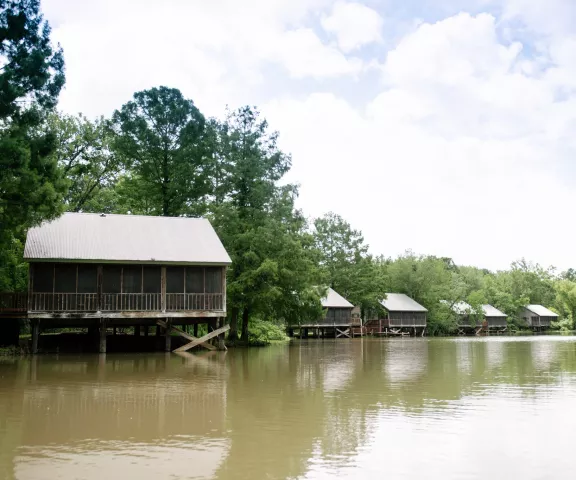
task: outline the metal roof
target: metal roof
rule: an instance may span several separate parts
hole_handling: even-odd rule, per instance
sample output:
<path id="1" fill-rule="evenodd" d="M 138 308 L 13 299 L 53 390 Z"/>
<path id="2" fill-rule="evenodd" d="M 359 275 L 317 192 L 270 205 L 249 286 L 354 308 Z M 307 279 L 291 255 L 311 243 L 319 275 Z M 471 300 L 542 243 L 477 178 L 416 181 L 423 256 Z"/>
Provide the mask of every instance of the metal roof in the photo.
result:
<path id="1" fill-rule="evenodd" d="M 389 311 L 397 311 L 420 312 L 427 312 L 427 309 L 406 295 L 399 293 L 386 293 L 386 299 L 381 301 L 382 306 Z"/>
<path id="2" fill-rule="evenodd" d="M 461 315 L 465 315 L 470 313 L 472 309 L 472 308 L 469 304 L 463 301 L 461 301 L 452 305 L 451 308 L 454 313 Z M 445 300 L 441 300 L 441 304 L 442 302 L 450 307 L 450 302 L 449 302 Z"/>
<path id="3" fill-rule="evenodd" d="M 327 308 L 353 308 L 354 306 L 343 297 L 331 288 L 329 288 L 327 292 L 326 297 L 321 300 L 322 307 Z"/>
<path id="4" fill-rule="evenodd" d="M 73 260 L 115 262 L 140 262 L 225 265 L 232 263 L 230 258 L 209 221 L 202 218 L 165 217 L 127 215 L 73 213 L 66 213 L 54 221 L 46 222 L 28 231 L 24 254 L 26 260 Z"/>
<path id="5" fill-rule="evenodd" d="M 558 317 L 558 314 L 557 314 L 543 306 L 539 305 L 527 305 L 525 308 L 529 310 L 539 316 L 544 317 Z"/>
<path id="6" fill-rule="evenodd" d="M 462 301 L 455 303 L 452 307 L 452 309 L 456 314 L 465 315 L 472 313 L 473 308 L 466 302 Z M 481 306 L 485 317 L 507 317 L 507 315 L 489 304 L 485 304 Z M 440 301 L 449 305 L 449 302 L 442 300 Z"/>
<path id="7" fill-rule="evenodd" d="M 506 318 L 508 316 L 507 315 L 491 305 L 487 304 L 483 305 L 482 306 L 483 310 L 486 317 L 502 317 Z"/>

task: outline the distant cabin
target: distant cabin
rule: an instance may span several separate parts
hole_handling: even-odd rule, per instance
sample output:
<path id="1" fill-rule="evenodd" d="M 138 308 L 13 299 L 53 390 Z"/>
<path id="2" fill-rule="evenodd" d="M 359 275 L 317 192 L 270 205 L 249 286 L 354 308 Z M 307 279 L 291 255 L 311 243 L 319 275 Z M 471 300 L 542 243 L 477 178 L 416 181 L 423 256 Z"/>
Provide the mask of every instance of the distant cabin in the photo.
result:
<path id="1" fill-rule="evenodd" d="M 298 330 L 298 334 L 302 339 L 308 336 L 310 330 L 316 338 L 329 336 L 337 338 L 350 338 L 352 334 L 352 326 L 361 324 L 359 316 L 358 309 L 341 295 L 331 288 L 328 288 L 325 295 L 320 301 L 324 311 L 324 315 L 316 320 L 308 321 L 299 325 L 293 325 L 288 327 L 288 332 L 289 336 L 294 336 L 294 331 Z"/>
<path id="2" fill-rule="evenodd" d="M 550 327 L 552 321 L 556 321 L 559 317 L 556 313 L 541 305 L 527 305 L 520 310 L 519 317 L 525 322 L 527 326 L 535 328 L 546 327 L 544 328 Z"/>
<path id="3" fill-rule="evenodd" d="M 507 326 L 507 315 L 489 304 L 482 305 L 482 314 L 481 318 L 474 318 L 473 308 L 468 303 L 461 301 L 451 306 L 452 310 L 458 317 L 457 323 L 459 328 L 465 328 L 482 327 L 490 329 L 505 329 Z M 446 300 L 441 302 L 445 304 L 449 304 Z"/>
<path id="4" fill-rule="evenodd" d="M 320 320 L 318 324 L 334 326 L 349 326 L 352 322 L 352 312 L 355 306 L 352 304 L 337 292 L 329 287 L 325 297 L 321 299 L 322 308 L 326 309 L 326 314 L 324 318 Z"/>
<path id="5" fill-rule="evenodd" d="M 427 318 L 427 309 L 405 294 L 397 293 L 387 293 L 386 298 L 380 302 L 383 309 L 383 314 L 379 315 L 379 318 L 366 321 L 365 325 L 367 333 L 376 334 L 386 334 L 390 332 L 395 333 L 402 331 L 410 331 L 415 333 L 417 329 L 424 330 L 426 326 Z"/>
<path id="6" fill-rule="evenodd" d="M 0 314 L 22 316 L 46 328 L 75 327 L 95 327 L 106 333 L 103 325 L 156 326 L 158 318 L 184 325 L 222 321 L 226 315 L 226 269 L 231 260 L 209 221 L 202 218 L 167 217 L 74 213 L 67 213 L 28 231 L 23 258 L 29 263 L 29 287 L 26 293 L 0 293 Z"/>

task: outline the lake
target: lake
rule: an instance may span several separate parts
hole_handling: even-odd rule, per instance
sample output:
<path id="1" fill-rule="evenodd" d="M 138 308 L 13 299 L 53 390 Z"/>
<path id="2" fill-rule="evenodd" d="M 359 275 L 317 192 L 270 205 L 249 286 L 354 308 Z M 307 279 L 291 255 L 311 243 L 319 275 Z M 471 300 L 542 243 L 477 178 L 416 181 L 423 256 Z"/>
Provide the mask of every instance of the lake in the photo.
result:
<path id="1" fill-rule="evenodd" d="M 576 475 L 573 453 L 576 440 L 576 338 L 558 336 L 437 339 L 402 339 L 304 340 L 281 346 L 179 355 L 173 354 L 50 356 L 17 359 L 0 357 L 0 478 L 24 480 L 113 479 L 390 479 L 574 479 Z"/>

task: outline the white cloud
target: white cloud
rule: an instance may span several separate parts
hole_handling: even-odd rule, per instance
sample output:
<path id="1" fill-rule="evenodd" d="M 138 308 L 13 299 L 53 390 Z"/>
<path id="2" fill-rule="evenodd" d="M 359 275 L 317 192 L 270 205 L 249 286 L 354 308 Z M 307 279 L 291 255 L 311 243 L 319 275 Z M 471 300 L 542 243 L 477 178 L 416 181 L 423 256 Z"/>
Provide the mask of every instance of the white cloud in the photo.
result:
<path id="1" fill-rule="evenodd" d="M 323 18 L 321 22 L 323 27 L 326 31 L 335 35 L 339 46 L 344 52 L 350 52 L 358 48 L 371 43 L 382 41 L 383 20 L 378 12 L 368 7 L 361 3 L 338 1 L 334 6 L 330 15 Z"/>
<path id="2" fill-rule="evenodd" d="M 573 227 L 566 222 L 564 207 L 576 202 L 576 194 L 558 175 L 555 167 L 574 154 L 574 141 L 566 152 L 566 144 L 558 145 L 558 137 L 576 134 L 574 100 L 554 102 L 554 85 L 539 76 L 529 77 L 516 70 L 519 44 L 501 45 L 496 35 L 494 18 L 488 15 L 473 16 L 462 14 L 434 24 L 422 24 L 418 30 L 401 41 L 389 55 L 384 67 L 386 87 L 362 113 L 333 94 L 313 94 L 303 101 L 289 100 L 273 102 L 265 107 L 273 125 L 283 133 L 283 141 L 294 153 L 294 179 L 303 179 L 301 205 L 314 216 L 332 210 L 340 212 L 364 232 L 374 252 L 395 255 L 407 248 L 420 252 L 451 256 L 458 262 L 502 269 L 521 256 L 566 268 L 571 262 Z M 557 231 L 552 241 L 540 235 L 525 235 L 526 231 Z"/>
<path id="3" fill-rule="evenodd" d="M 571 179 L 576 173 L 573 160 L 576 152 L 576 65 L 573 54 L 576 36 L 563 17 L 576 10 L 565 0 L 551 0 L 561 10 L 543 12 L 527 0 L 469 0 L 474 6 L 499 3 L 505 13 L 459 14 L 434 22 L 421 22 L 396 42 L 393 49 L 379 52 L 381 77 L 378 84 L 365 68 L 375 60 L 363 56 L 360 47 L 380 41 L 382 17 L 361 2 L 347 3 L 330 0 L 213 0 L 170 0 L 160 3 L 150 0 L 96 0 L 80 7 L 63 0 L 44 0 L 43 7 L 54 27 L 54 37 L 63 44 L 67 63 L 67 86 L 60 103 L 65 110 L 106 115 L 129 99 L 134 91 L 161 84 L 178 87 L 208 114 L 220 114 L 225 105 L 260 104 L 272 127 L 279 130 L 282 147 L 293 154 L 294 166 L 289 178 L 302 184 L 300 205 L 311 216 L 335 210 L 364 232 L 374 252 L 393 256 L 409 248 L 419 252 L 453 257 L 458 262 L 502 269 L 519 256 L 563 268 L 571 266 L 575 229 L 566 208 L 576 202 Z M 317 19 L 336 40 L 334 45 L 323 43 L 313 28 Z M 528 31 L 538 32 L 537 40 L 529 44 Z M 417 11 L 411 20 L 404 18 L 399 22 L 416 25 Z M 553 33 L 557 22 L 562 35 Z M 393 21 L 387 12 L 386 23 Z"/>
<path id="4" fill-rule="evenodd" d="M 162 83 L 177 86 L 187 95 L 200 100 L 206 113 L 219 113 L 224 103 L 241 104 L 258 100 L 258 95 L 270 89 L 262 76 L 269 66 L 280 67 L 290 78 L 301 79 L 310 77 L 316 79 L 359 74 L 363 63 L 357 58 L 348 58 L 335 48 L 324 44 L 312 29 L 301 26 L 308 15 L 331 4 L 333 0 L 282 0 L 274 2 L 263 0 L 248 0 L 240 3 L 232 0 L 199 1 L 170 0 L 166 2 L 96 0 L 80 9 L 72 7 L 62 0 L 46 0 L 42 6 L 53 25 L 53 38 L 63 46 L 67 63 L 67 86 L 61 98 L 61 107 L 68 110 L 83 110 L 86 114 L 108 113 L 129 99 L 134 91 Z"/>

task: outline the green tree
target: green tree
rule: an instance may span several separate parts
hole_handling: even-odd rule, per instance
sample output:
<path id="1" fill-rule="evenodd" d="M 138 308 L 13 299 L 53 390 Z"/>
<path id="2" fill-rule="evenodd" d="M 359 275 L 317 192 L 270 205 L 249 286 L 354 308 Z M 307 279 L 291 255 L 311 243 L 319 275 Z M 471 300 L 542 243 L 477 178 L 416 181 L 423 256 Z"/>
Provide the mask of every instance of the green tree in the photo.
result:
<path id="1" fill-rule="evenodd" d="M 316 247 L 320 254 L 320 262 L 326 284 L 348 299 L 353 304 L 361 307 L 363 313 L 379 309 L 379 301 L 383 299 L 385 291 L 384 277 L 377 263 L 368 252 L 369 247 L 359 231 L 352 229 L 351 225 L 340 216 L 332 212 L 314 221 L 314 236 Z"/>
<path id="2" fill-rule="evenodd" d="M 244 107 L 229 113 L 217 132 L 217 179 L 215 199 L 211 207 L 215 225 L 233 261 L 228 277 L 228 303 L 231 311 L 229 341 L 234 342 L 238 340 L 238 324 L 241 316 L 241 341 L 248 342 L 248 327 L 252 316 L 269 318 L 279 321 L 290 321 L 310 306 L 310 289 L 315 279 L 314 253 L 310 237 L 306 235 L 304 217 L 294 209 L 294 200 L 298 192 L 293 185 L 278 186 L 278 183 L 290 168 L 291 159 L 277 147 L 277 132 L 270 132 L 266 121 L 260 119 L 258 111 L 251 107 Z"/>
<path id="3" fill-rule="evenodd" d="M 21 247 L 26 229 L 39 223 L 43 220 L 56 217 L 62 210 L 62 200 L 67 185 L 53 155 L 55 144 L 54 133 L 40 128 L 49 113 L 57 103 L 59 93 L 64 83 L 64 63 L 61 48 L 54 49 L 50 42 L 50 26 L 43 20 L 37 0 L 0 0 L 0 54 L 2 66 L 0 73 L 0 274 L 3 288 L 19 288 L 23 278 L 15 272 L 21 272 Z"/>
<path id="4" fill-rule="evenodd" d="M 114 112 L 113 123 L 116 136 L 113 142 L 113 149 L 130 172 L 129 180 L 138 182 L 143 188 L 131 190 L 132 199 L 137 196 L 145 197 L 154 202 L 154 214 L 169 216 L 203 213 L 207 195 L 210 191 L 209 176 L 212 171 L 212 162 L 210 146 L 208 140 L 213 137 L 208 131 L 205 118 L 191 100 L 185 99 L 179 90 L 162 86 L 135 93 L 133 100 L 125 104 L 121 109 Z"/>
<path id="5" fill-rule="evenodd" d="M 48 127 L 56 133 L 57 145 L 56 153 L 58 162 L 70 185 L 65 200 L 67 211 L 104 212 L 109 213 L 115 209 L 113 190 L 117 181 L 120 167 L 117 157 L 110 149 L 111 133 L 109 122 L 102 118 L 91 121 L 82 115 L 75 116 L 60 114 L 54 114 L 49 118 Z"/>

